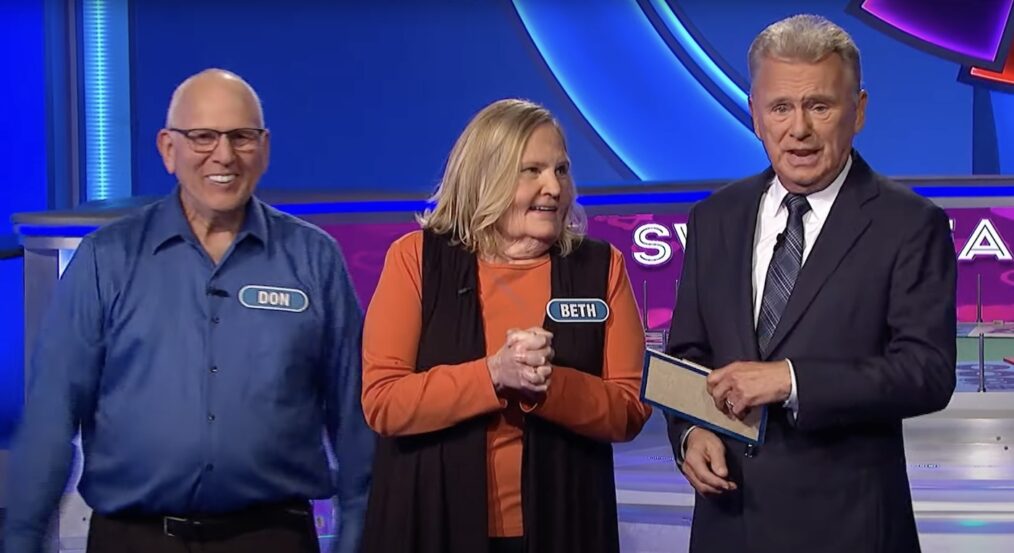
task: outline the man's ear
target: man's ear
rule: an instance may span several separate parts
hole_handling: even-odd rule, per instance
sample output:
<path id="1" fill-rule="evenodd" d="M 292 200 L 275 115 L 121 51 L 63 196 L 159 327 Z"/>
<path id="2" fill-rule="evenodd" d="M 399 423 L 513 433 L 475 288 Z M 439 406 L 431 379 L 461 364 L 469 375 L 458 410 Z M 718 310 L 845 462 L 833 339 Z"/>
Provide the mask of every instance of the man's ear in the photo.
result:
<path id="1" fill-rule="evenodd" d="M 157 135 L 156 140 L 156 146 L 162 158 L 163 163 L 168 173 L 175 174 L 175 145 L 170 131 L 166 129 L 161 129 Z"/>
<path id="2" fill-rule="evenodd" d="M 753 132 L 757 138 L 763 141 L 759 129 L 760 127 L 759 116 L 755 109 L 753 99 L 751 94 L 748 98 L 748 103 L 749 111 L 751 116 L 753 127 Z"/>
<path id="3" fill-rule="evenodd" d="M 854 127 L 854 134 L 858 134 L 864 126 L 865 122 L 865 111 L 868 101 L 868 92 L 864 89 L 859 91 L 856 106 L 856 117 Z"/>

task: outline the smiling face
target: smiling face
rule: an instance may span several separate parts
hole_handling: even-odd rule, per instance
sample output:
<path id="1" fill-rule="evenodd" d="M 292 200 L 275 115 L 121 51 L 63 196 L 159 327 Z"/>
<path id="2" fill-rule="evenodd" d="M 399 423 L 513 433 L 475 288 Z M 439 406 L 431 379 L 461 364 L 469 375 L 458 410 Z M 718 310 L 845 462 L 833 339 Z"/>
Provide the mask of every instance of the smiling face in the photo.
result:
<path id="1" fill-rule="evenodd" d="M 832 53 L 816 63 L 794 61 L 765 57 L 759 62 L 751 90 L 750 107 L 756 134 L 762 141 L 775 172 L 786 189 L 795 193 L 812 193 L 827 187 L 843 168 L 851 151 L 853 138 L 864 126 L 867 95 L 865 91 L 856 92 L 855 78 L 840 56 Z"/>
<path id="2" fill-rule="evenodd" d="M 497 226 L 500 233 L 507 241 L 507 254 L 525 252 L 532 258 L 544 254 L 559 238 L 566 223 L 569 208 L 574 199 L 574 186 L 570 176 L 570 163 L 562 136 L 554 124 L 544 123 L 536 128 L 527 140 L 523 153 L 513 201 L 507 212 L 502 215 Z"/>
<path id="3" fill-rule="evenodd" d="M 157 137 L 158 147 L 167 171 L 175 176 L 180 184 L 181 200 L 184 210 L 210 220 L 242 213 L 268 163 L 269 136 L 266 131 L 258 140 L 237 150 L 231 139 L 222 135 L 211 151 L 201 151 L 186 135 L 163 128 Z M 167 127 L 184 130 L 209 129 L 220 131 L 262 128 L 263 124 L 257 100 L 246 84 L 234 77 L 220 73 L 208 73 L 196 76 L 183 85 L 171 110 Z"/>

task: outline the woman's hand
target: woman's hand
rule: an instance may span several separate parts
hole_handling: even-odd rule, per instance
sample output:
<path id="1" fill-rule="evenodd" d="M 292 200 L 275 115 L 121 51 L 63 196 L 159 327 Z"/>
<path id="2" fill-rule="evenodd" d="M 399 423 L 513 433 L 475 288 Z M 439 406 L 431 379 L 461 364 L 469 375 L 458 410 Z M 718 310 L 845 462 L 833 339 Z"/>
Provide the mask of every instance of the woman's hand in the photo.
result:
<path id="1" fill-rule="evenodd" d="M 508 331 L 505 343 L 497 353 L 487 358 L 487 366 L 496 391 L 498 395 L 505 391 L 516 391 L 527 397 L 536 397 L 547 392 L 552 371 L 550 363 L 553 357 L 552 334 L 541 328 L 534 327 L 527 330 L 512 329 Z"/>

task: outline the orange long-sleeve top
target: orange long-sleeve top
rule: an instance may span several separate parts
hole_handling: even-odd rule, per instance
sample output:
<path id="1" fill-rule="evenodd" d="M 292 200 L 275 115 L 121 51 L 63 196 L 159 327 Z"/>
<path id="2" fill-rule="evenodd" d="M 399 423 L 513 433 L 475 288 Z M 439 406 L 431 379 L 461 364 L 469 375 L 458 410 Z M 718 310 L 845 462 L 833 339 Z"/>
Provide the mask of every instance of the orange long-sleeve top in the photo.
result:
<path id="1" fill-rule="evenodd" d="M 487 430 L 488 529 L 490 537 L 522 536 L 521 475 L 523 412 L 532 413 L 579 434 L 609 443 L 633 440 L 651 414 L 650 408 L 639 401 L 644 347 L 644 336 L 622 254 L 613 247 L 607 295 L 610 312 L 606 325 L 602 378 L 554 364 L 550 385 L 542 402 L 532 405 L 497 396 L 484 358 L 456 365 L 438 365 L 423 373 L 414 372 L 421 329 L 422 231 L 411 232 L 394 242 L 388 251 L 382 273 L 366 314 L 363 341 L 363 406 L 367 423 L 383 436 L 411 435 L 444 429 L 479 415 L 494 414 Z M 479 294 L 488 357 L 503 346 L 509 328 L 542 327 L 550 294 L 551 265 L 549 255 L 526 264 L 478 263 Z"/>

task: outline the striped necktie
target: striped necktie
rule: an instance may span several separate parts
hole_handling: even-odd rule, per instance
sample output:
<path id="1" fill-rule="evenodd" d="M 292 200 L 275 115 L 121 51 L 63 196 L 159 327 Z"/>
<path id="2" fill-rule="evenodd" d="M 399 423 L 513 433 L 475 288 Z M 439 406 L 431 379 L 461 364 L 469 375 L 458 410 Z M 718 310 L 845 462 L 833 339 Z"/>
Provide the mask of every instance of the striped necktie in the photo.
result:
<path id="1" fill-rule="evenodd" d="M 767 348 L 789 299 L 802 264 L 802 256 L 804 249 L 803 215 L 811 208 L 804 195 L 789 193 L 783 201 L 789 212 L 785 229 L 776 242 L 772 258 L 768 268 L 763 293 L 761 306 L 756 330 L 760 352 L 764 356 L 768 353 Z"/>

